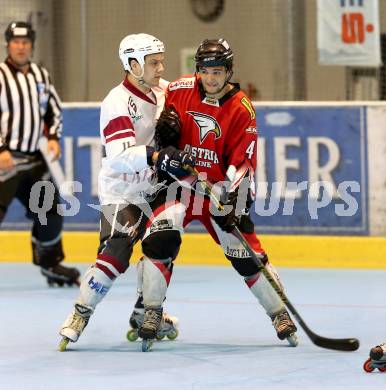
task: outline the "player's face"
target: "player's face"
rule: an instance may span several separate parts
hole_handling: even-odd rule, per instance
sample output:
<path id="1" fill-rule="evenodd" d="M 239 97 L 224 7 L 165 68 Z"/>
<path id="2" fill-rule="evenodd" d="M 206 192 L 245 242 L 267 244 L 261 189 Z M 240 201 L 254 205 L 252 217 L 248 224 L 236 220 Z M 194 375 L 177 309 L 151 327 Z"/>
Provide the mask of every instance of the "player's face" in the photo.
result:
<path id="1" fill-rule="evenodd" d="M 160 80 L 165 69 L 164 63 L 165 59 L 163 53 L 158 53 L 156 54 L 151 54 L 146 56 L 145 58 L 144 73 L 143 77 L 147 85 L 151 87 L 155 87 L 159 85 Z"/>
<path id="2" fill-rule="evenodd" d="M 225 66 L 220 66 L 216 67 L 199 67 L 199 73 L 201 77 L 203 87 L 206 92 L 211 95 L 215 95 L 219 93 L 222 89 L 226 80 L 227 76 L 227 72 Z"/>
<path id="3" fill-rule="evenodd" d="M 23 37 L 20 37 L 11 39 L 7 46 L 8 54 L 13 63 L 20 67 L 24 66 L 30 61 L 32 54 L 33 46 L 31 40 L 27 38 Z"/>

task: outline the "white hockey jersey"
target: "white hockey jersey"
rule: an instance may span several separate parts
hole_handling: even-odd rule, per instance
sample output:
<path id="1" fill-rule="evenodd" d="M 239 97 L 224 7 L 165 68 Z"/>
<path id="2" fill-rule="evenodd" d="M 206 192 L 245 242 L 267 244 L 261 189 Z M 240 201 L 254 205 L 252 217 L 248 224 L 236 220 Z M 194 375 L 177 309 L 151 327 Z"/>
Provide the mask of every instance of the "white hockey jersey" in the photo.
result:
<path id="1" fill-rule="evenodd" d="M 156 121 L 163 109 L 165 98 L 165 91 L 169 82 L 161 79 L 159 87 L 153 88 L 149 94 L 145 94 L 138 89 L 125 78 L 123 82 L 111 90 L 101 105 L 100 124 L 100 135 L 102 144 L 105 149 L 105 156 L 102 160 L 102 166 L 99 176 L 98 191 L 101 204 L 143 203 L 146 196 L 155 192 L 156 176 L 154 168 L 149 166 L 147 162 L 147 153 L 146 146 L 154 146 L 154 135 Z"/>

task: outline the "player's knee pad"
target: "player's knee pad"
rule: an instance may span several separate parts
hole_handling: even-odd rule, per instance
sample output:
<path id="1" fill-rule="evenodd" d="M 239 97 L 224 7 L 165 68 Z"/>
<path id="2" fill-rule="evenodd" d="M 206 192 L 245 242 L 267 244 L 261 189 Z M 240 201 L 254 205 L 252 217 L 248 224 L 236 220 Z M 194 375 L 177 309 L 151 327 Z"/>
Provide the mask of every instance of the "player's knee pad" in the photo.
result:
<path id="1" fill-rule="evenodd" d="M 152 259 L 167 259 L 174 260 L 178 253 L 181 243 L 181 239 L 179 231 L 175 230 L 166 230 L 164 231 L 157 231 L 151 234 L 145 238 L 142 242 L 142 250 L 144 255 Z"/>
<path id="2" fill-rule="evenodd" d="M 61 238 L 57 243 L 47 245 L 43 242 L 36 240 L 32 240 L 32 245 L 33 263 L 44 268 L 48 268 L 53 267 L 61 262 L 64 258 L 64 253 L 62 247 L 62 243 Z"/>
<path id="3" fill-rule="evenodd" d="M 107 293 L 113 284 L 113 280 L 108 277 L 103 271 L 96 267 L 94 265 L 88 269 L 83 278 L 81 282 L 80 289 L 80 294 L 77 302 L 94 308 L 104 297 Z"/>
<path id="4" fill-rule="evenodd" d="M 252 275 L 245 277 L 245 281 L 247 285 L 252 293 L 259 301 L 269 316 L 270 316 L 284 309 L 284 304 L 271 284 L 262 272 L 259 272 L 254 275 Z M 280 287 L 282 289 L 278 276 L 274 268 L 267 262 L 266 268 L 271 275 Z"/>
<path id="5" fill-rule="evenodd" d="M 143 267 L 144 269 L 143 262 L 143 257 L 138 261 L 137 266 L 137 293 L 140 297 L 142 295 L 142 291 L 143 275 Z"/>
<path id="6" fill-rule="evenodd" d="M 171 278 L 173 265 L 172 261 L 168 259 L 162 260 L 151 259 L 145 256 L 142 261 L 143 265 L 142 287 L 143 303 L 145 307 L 157 307 L 161 306 L 165 298 L 167 289 Z"/>
<path id="7" fill-rule="evenodd" d="M 240 258 L 232 257 L 227 255 L 226 257 L 230 260 L 233 267 L 240 275 L 244 277 L 248 277 L 254 275 L 260 271 L 260 269 L 255 263 L 251 257 L 244 258 Z M 265 253 L 261 259 L 261 260 L 264 265 L 268 262 L 268 258 L 266 254 Z"/>
<path id="8" fill-rule="evenodd" d="M 97 257 L 96 265 L 106 272 L 107 275 L 113 279 L 126 271 L 129 266 L 131 257 L 133 250 L 132 242 L 126 237 L 119 237 L 113 236 L 100 244 Z"/>

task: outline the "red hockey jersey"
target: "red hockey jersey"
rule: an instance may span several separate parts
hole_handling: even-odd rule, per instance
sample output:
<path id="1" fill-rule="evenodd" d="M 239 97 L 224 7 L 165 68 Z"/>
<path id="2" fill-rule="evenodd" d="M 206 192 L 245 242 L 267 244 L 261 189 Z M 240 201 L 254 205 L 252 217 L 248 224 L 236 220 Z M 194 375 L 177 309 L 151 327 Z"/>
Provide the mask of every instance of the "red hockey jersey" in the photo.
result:
<path id="1" fill-rule="evenodd" d="M 208 177 L 215 182 L 223 181 L 229 167 L 234 166 L 239 174 L 244 176 L 249 170 L 249 175 L 253 181 L 256 167 L 257 138 L 256 115 L 250 100 L 240 89 L 239 84 L 234 84 L 234 88 L 220 99 L 216 100 L 206 97 L 199 76 L 186 76 L 169 84 L 167 91 L 165 106 L 173 106 L 178 113 L 182 124 L 179 147 L 192 153 L 197 159 L 196 167 L 198 171 L 207 173 Z"/>

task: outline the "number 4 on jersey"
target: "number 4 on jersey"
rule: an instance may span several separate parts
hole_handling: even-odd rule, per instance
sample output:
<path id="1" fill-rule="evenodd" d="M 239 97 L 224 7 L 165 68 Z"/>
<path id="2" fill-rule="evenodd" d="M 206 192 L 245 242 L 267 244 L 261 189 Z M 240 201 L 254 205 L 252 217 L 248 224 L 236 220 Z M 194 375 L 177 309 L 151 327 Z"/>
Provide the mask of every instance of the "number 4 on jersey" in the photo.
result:
<path id="1" fill-rule="evenodd" d="M 246 153 L 249 159 L 251 159 L 253 155 L 255 147 L 255 145 L 256 141 L 254 141 L 256 140 L 252 141 L 249 145 L 246 150 Z"/>

